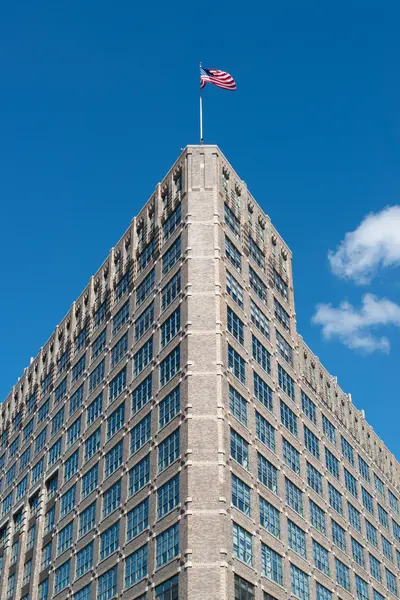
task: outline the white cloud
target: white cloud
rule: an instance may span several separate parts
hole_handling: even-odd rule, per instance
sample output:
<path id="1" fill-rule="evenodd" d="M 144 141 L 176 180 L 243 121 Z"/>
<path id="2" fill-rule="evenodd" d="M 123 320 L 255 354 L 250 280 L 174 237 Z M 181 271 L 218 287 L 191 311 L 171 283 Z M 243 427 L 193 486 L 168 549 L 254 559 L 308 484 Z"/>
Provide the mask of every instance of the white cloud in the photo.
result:
<path id="1" fill-rule="evenodd" d="M 313 323 L 321 326 L 324 338 L 328 340 L 337 338 L 349 348 L 362 350 L 368 353 L 376 351 L 389 352 L 390 348 L 389 340 L 385 337 L 381 337 L 375 333 L 375 329 L 380 326 L 393 326 L 400 327 L 400 305 L 384 298 L 378 298 L 371 294 L 366 294 L 362 299 L 362 306 L 358 309 L 347 302 L 342 302 L 337 309 L 330 304 L 318 304 L 313 319 Z"/>
<path id="2" fill-rule="evenodd" d="M 335 252 L 330 251 L 328 257 L 333 273 L 340 277 L 350 279 L 360 284 L 368 283 L 380 267 L 400 266 L 400 205 L 383 208 L 381 212 L 368 214 L 353 232 L 346 233 L 344 239 L 339 245 Z"/>

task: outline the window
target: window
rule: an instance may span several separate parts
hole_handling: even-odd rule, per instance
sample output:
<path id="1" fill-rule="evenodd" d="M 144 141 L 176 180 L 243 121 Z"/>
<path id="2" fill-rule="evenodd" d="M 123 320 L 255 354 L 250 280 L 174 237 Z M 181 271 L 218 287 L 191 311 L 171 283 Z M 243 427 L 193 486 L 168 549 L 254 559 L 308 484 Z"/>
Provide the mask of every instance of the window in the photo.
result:
<path id="1" fill-rule="evenodd" d="M 280 403 L 280 409 L 281 421 L 284 426 L 296 437 L 298 436 L 298 430 L 297 417 L 293 411 L 281 400 Z"/>
<path id="2" fill-rule="evenodd" d="M 288 286 L 287 284 L 278 273 L 274 268 L 273 275 L 274 283 L 276 288 L 287 303 L 288 301 Z"/>
<path id="3" fill-rule="evenodd" d="M 178 307 L 166 320 L 161 326 L 161 348 L 165 347 L 177 334 L 180 330 L 180 307 Z"/>
<path id="4" fill-rule="evenodd" d="M 295 473 L 300 474 L 300 453 L 284 438 L 282 439 L 283 451 L 283 457 L 285 462 Z"/>
<path id="5" fill-rule="evenodd" d="M 112 380 L 109 385 L 109 403 L 113 402 L 125 389 L 127 384 L 126 365 Z"/>
<path id="6" fill-rule="evenodd" d="M 382 535 L 381 534 L 382 544 L 382 548 L 384 556 L 393 562 L 394 558 L 393 557 L 393 547 L 391 543 Z"/>
<path id="7" fill-rule="evenodd" d="M 370 570 L 371 574 L 377 581 L 382 582 L 381 565 L 380 561 L 377 559 L 371 554 L 369 554 L 370 564 Z"/>
<path id="8" fill-rule="evenodd" d="M 150 459 L 149 455 L 147 455 L 129 471 L 129 496 L 134 495 L 148 483 L 150 479 Z"/>
<path id="9" fill-rule="evenodd" d="M 163 386 L 167 384 L 176 374 L 180 368 L 180 346 L 177 346 L 160 364 L 160 385 Z"/>
<path id="10" fill-rule="evenodd" d="M 89 436 L 85 442 L 85 452 L 84 457 L 86 462 L 92 458 L 100 448 L 101 442 L 101 427 L 98 427 L 91 436 Z"/>
<path id="11" fill-rule="evenodd" d="M 91 347 L 91 358 L 93 362 L 101 353 L 102 353 L 106 346 L 106 332 L 107 334 L 106 327 L 97 337 L 93 343 Z"/>
<path id="12" fill-rule="evenodd" d="M 330 504 L 334 510 L 338 513 L 343 516 L 342 495 L 335 487 L 328 482 L 328 488 L 329 500 Z"/>
<path id="13" fill-rule="evenodd" d="M 323 490 L 322 475 L 314 466 L 307 462 L 307 482 L 310 487 L 318 494 L 322 496 L 323 494 Z"/>
<path id="14" fill-rule="evenodd" d="M 276 448 L 275 439 L 275 429 L 261 414 L 256 411 L 256 436 L 260 441 L 274 452 Z"/>
<path id="15" fill-rule="evenodd" d="M 105 454 L 104 464 L 105 464 L 104 474 L 106 478 L 107 477 L 117 470 L 122 464 L 123 460 L 123 440 L 120 440 L 117 444 L 113 446 L 113 448 Z"/>
<path id="16" fill-rule="evenodd" d="M 51 562 L 52 548 L 52 544 L 51 542 L 42 548 L 42 553 L 41 570 L 43 570 L 49 566 Z"/>
<path id="17" fill-rule="evenodd" d="M 397 522 L 392 519 L 393 534 L 396 540 L 400 542 L 400 527 Z"/>
<path id="18" fill-rule="evenodd" d="M 98 464 L 95 464 L 89 471 L 83 475 L 82 480 L 81 494 L 82 498 L 84 498 L 91 494 L 98 486 Z"/>
<path id="19" fill-rule="evenodd" d="M 79 418 L 75 420 L 71 426 L 67 429 L 67 447 L 68 447 L 74 444 L 78 439 L 80 435 L 81 427 L 81 417 L 79 417 Z"/>
<path id="20" fill-rule="evenodd" d="M 339 461 L 325 446 L 325 461 L 326 467 L 331 474 L 338 479 L 339 479 Z"/>
<path id="21" fill-rule="evenodd" d="M 127 515 L 127 541 L 130 541 L 138 535 L 148 527 L 148 509 L 149 501 L 147 497 L 145 500 L 131 510 Z"/>
<path id="22" fill-rule="evenodd" d="M 265 255 L 250 235 L 248 239 L 249 246 L 249 250 L 251 259 L 253 260 L 262 271 L 265 271 Z"/>
<path id="23" fill-rule="evenodd" d="M 316 586 L 316 600 L 332 600 L 332 596 L 333 596 L 332 592 L 319 583 L 317 581 Z"/>
<path id="24" fill-rule="evenodd" d="M 85 371 L 86 365 L 86 355 L 84 354 L 72 368 L 72 372 L 71 379 L 72 383 L 76 382 L 83 375 Z"/>
<path id="25" fill-rule="evenodd" d="M 48 600 L 48 587 L 49 587 L 48 583 L 48 579 L 46 579 L 39 583 L 38 588 L 38 600 Z"/>
<path id="26" fill-rule="evenodd" d="M 57 594 L 67 587 L 70 582 L 70 562 L 72 561 L 68 560 L 55 570 L 55 589 L 54 587 L 55 594 Z"/>
<path id="27" fill-rule="evenodd" d="M 268 351 L 254 335 L 252 337 L 252 354 L 253 358 L 267 373 L 271 374 L 271 355 Z"/>
<path id="28" fill-rule="evenodd" d="M 294 565 L 292 564 L 290 565 L 291 577 L 291 590 L 293 595 L 301 600 L 309 600 L 309 576 L 304 572 Z"/>
<path id="29" fill-rule="evenodd" d="M 104 379 L 105 371 L 105 363 L 104 358 L 95 368 L 89 375 L 89 384 L 88 389 L 89 393 L 96 389 Z"/>
<path id="30" fill-rule="evenodd" d="M 41 424 L 45 419 L 47 416 L 49 412 L 50 406 L 49 400 L 46 400 L 41 406 L 38 410 L 37 417 L 37 425 Z"/>
<path id="31" fill-rule="evenodd" d="M 67 459 L 64 465 L 64 480 L 67 481 L 76 473 L 78 469 L 79 453 L 79 449 L 78 449 Z"/>
<path id="32" fill-rule="evenodd" d="M 389 525 L 388 514 L 384 508 L 378 503 L 377 505 L 379 522 L 388 530 L 389 530 Z"/>
<path id="33" fill-rule="evenodd" d="M 288 539 L 289 547 L 294 551 L 304 558 L 306 558 L 306 536 L 304 531 L 300 528 L 292 521 L 288 519 Z"/>
<path id="34" fill-rule="evenodd" d="M 103 518 L 110 514 L 119 507 L 121 500 L 121 480 L 119 480 L 109 488 L 103 493 Z"/>
<path id="35" fill-rule="evenodd" d="M 278 363 L 278 379 L 279 387 L 295 402 L 295 392 L 294 381 L 282 367 Z"/>
<path id="36" fill-rule="evenodd" d="M 277 320 L 286 330 L 290 331 L 290 317 L 288 313 L 276 299 L 275 297 L 274 300 L 274 315 Z"/>
<path id="37" fill-rule="evenodd" d="M 67 388 L 67 381 L 65 377 L 64 380 L 59 384 L 55 390 L 55 404 L 57 404 L 66 396 Z"/>
<path id="38" fill-rule="evenodd" d="M 84 389 L 83 383 L 73 394 L 70 399 L 69 408 L 69 416 L 71 416 L 81 405 L 83 401 Z"/>
<path id="39" fill-rule="evenodd" d="M 264 499 L 265 498 L 260 497 L 260 522 L 261 526 L 265 528 L 269 533 L 275 537 L 280 538 L 280 512 L 274 506 Z"/>
<path id="40" fill-rule="evenodd" d="M 252 535 L 250 533 L 235 523 L 233 523 L 233 556 L 246 563 L 246 564 L 253 565 Z"/>
<path id="41" fill-rule="evenodd" d="M 241 273 L 241 254 L 239 250 L 233 244 L 228 237 L 225 237 L 225 253 L 227 258 L 238 272 Z"/>
<path id="42" fill-rule="evenodd" d="M 356 499 L 358 495 L 357 490 L 357 481 L 355 477 L 345 468 L 344 469 L 344 475 L 345 485 L 348 491 L 349 491 Z"/>
<path id="43" fill-rule="evenodd" d="M 96 510 L 96 502 L 94 502 L 81 512 L 79 518 L 79 537 L 83 537 L 87 533 L 94 528 L 95 524 Z"/>
<path id="44" fill-rule="evenodd" d="M 24 428 L 23 433 L 24 431 L 24 441 L 30 437 L 30 436 L 33 432 L 33 420 L 32 418 Z M 5 456 L 4 454 L 3 457 Z"/>
<path id="45" fill-rule="evenodd" d="M 258 297 L 266 304 L 267 302 L 267 288 L 263 281 L 251 267 L 249 267 L 249 281 L 251 289 L 255 292 Z"/>
<path id="46" fill-rule="evenodd" d="M 335 558 L 336 578 L 337 583 L 342 587 L 348 591 L 350 591 L 350 579 L 349 568 L 343 563 L 339 559 Z"/>
<path id="47" fill-rule="evenodd" d="M 125 415 L 125 404 L 123 401 L 109 416 L 107 419 L 107 441 L 111 439 L 122 427 L 124 425 Z"/>
<path id="48" fill-rule="evenodd" d="M 365 568 L 364 551 L 363 546 L 356 540 L 352 537 L 351 538 L 352 554 L 354 561 L 358 564 L 363 568 Z"/>
<path id="49" fill-rule="evenodd" d="M 177 298 L 181 291 L 181 277 L 180 271 L 174 275 L 171 279 L 164 287 L 161 292 L 161 306 L 162 312 Z"/>
<path id="50" fill-rule="evenodd" d="M 19 472 L 21 473 L 26 467 L 29 464 L 31 456 L 31 453 L 30 446 L 20 457 Z"/>
<path id="51" fill-rule="evenodd" d="M 32 485 L 36 483 L 41 477 L 43 473 L 44 469 L 44 458 L 41 459 L 41 460 L 32 467 L 31 484 Z"/>
<path id="52" fill-rule="evenodd" d="M 51 435 L 55 435 L 61 428 L 64 422 L 64 408 L 63 406 L 56 414 L 52 419 L 51 424 Z"/>
<path id="53" fill-rule="evenodd" d="M 233 276 L 226 270 L 226 291 L 227 293 L 239 307 L 243 309 L 243 288 Z"/>
<path id="54" fill-rule="evenodd" d="M 153 260 L 155 249 L 155 242 L 154 237 L 141 252 L 138 256 L 137 260 L 138 266 L 138 273 L 144 270 L 147 266 Z"/>
<path id="55" fill-rule="evenodd" d="M 265 315 L 254 302 L 250 299 L 251 322 L 255 325 L 258 330 L 269 340 L 270 338 L 270 333 L 269 320 Z"/>
<path id="56" fill-rule="evenodd" d="M 3 500 L 2 505 L 2 515 L 4 515 L 8 512 L 10 511 L 12 504 L 12 498 L 13 494 L 12 492 L 6 496 Z"/>
<path id="57" fill-rule="evenodd" d="M 114 346 L 111 351 L 111 368 L 114 368 L 124 357 L 128 351 L 128 332 L 126 332 L 121 338 Z M 103 369 L 103 375 L 104 377 L 104 367 Z M 101 380 L 104 378 L 102 377 Z M 90 381 L 89 386 L 90 388 Z"/>
<path id="58" fill-rule="evenodd" d="M 117 566 L 109 570 L 99 577 L 98 582 L 98 590 L 96 600 L 111 600 L 116 595 L 117 589 Z"/>
<path id="59" fill-rule="evenodd" d="M 103 560 L 118 549 L 119 545 L 119 521 L 118 521 L 103 532 L 100 537 L 100 560 Z"/>
<path id="60" fill-rule="evenodd" d="M 115 336 L 129 320 L 129 300 L 120 308 L 118 312 L 114 315 L 113 320 L 112 334 Z M 106 339 L 104 336 L 104 348 L 106 344 Z M 146 278 L 145 282 L 148 279 Z"/>
<path id="61" fill-rule="evenodd" d="M 45 426 L 42 431 L 38 434 L 35 440 L 35 453 L 37 454 L 44 446 L 46 442 L 47 432 L 47 426 Z"/>
<path id="62" fill-rule="evenodd" d="M 177 460 L 180 455 L 180 432 L 179 428 L 169 436 L 163 441 L 159 444 L 158 451 L 158 471 L 160 472 L 164 470 L 176 460 Z"/>
<path id="63" fill-rule="evenodd" d="M 73 600 L 91 600 L 92 596 L 91 595 L 91 584 L 88 584 L 83 588 L 76 592 L 75 593 L 73 597 Z"/>
<path id="64" fill-rule="evenodd" d="M 53 506 L 45 515 L 45 523 L 44 534 L 46 534 L 53 530 L 55 523 L 55 509 Z"/>
<path id="65" fill-rule="evenodd" d="M 360 532 L 361 532 L 361 515 L 359 511 L 350 503 L 348 501 L 348 516 L 350 525 L 356 530 Z"/>
<path id="66" fill-rule="evenodd" d="M 18 561 L 19 549 L 19 539 L 18 539 L 12 544 L 11 551 L 10 562 L 10 566 L 13 566 Z"/>
<path id="67" fill-rule="evenodd" d="M 134 552 L 125 559 L 125 588 L 128 588 L 134 585 L 139 581 L 144 578 L 147 574 L 147 545 L 140 548 Z"/>
<path id="68" fill-rule="evenodd" d="M 234 576 L 234 589 L 235 595 L 234 600 L 255 600 L 254 591 L 254 586 L 245 580 L 240 577 L 236 574 Z"/>
<path id="69" fill-rule="evenodd" d="M 273 492 L 276 493 L 278 492 L 278 471 L 275 466 L 260 454 L 258 454 L 258 478 L 261 482 L 264 485 Z"/>
<path id="70" fill-rule="evenodd" d="M 129 267 L 126 272 L 120 279 L 115 287 L 115 303 L 118 303 L 127 292 L 129 288 L 129 285 L 131 274 Z"/>
<path id="71" fill-rule="evenodd" d="M 167 482 L 160 488 L 157 491 L 157 518 L 162 518 L 166 514 L 172 510 L 178 505 L 179 501 L 179 474 Z"/>
<path id="72" fill-rule="evenodd" d="M 180 390 L 179 386 L 173 390 L 160 402 L 159 407 L 159 427 L 160 429 L 170 422 L 180 411 Z"/>
<path id="73" fill-rule="evenodd" d="M 13 596 L 14 595 L 15 583 L 15 573 L 12 573 L 8 578 L 7 585 L 6 600 L 10 600 Z"/>
<path id="74" fill-rule="evenodd" d="M 361 485 L 362 497 L 362 502 L 364 507 L 372 514 L 374 514 L 373 498 L 371 494 L 362 486 Z"/>
<path id="75" fill-rule="evenodd" d="M 356 574 L 355 577 L 356 587 L 357 599 L 360 600 L 369 600 L 368 585 L 366 581 L 365 581 Z"/>
<path id="76" fill-rule="evenodd" d="M 238 340 L 240 344 L 244 344 L 244 324 L 241 320 L 232 310 L 228 305 L 227 310 L 227 326 L 228 330 L 234 338 Z"/>
<path id="77" fill-rule="evenodd" d="M 268 579 L 282 586 L 283 584 L 283 576 L 282 557 L 271 548 L 261 542 L 262 573 L 262 575 Z"/>
<path id="78" fill-rule="evenodd" d="M 341 437 L 341 441 L 342 453 L 345 458 L 354 466 L 354 452 L 353 448 L 346 439 L 342 436 Z"/>
<path id="79" fill-rule="evenodd" d="M 339 548 L 345 552 L 346 552 L 346 542 L 345 531 L 337 522 L 332 519 L 331 521 L 332 529 L 332 540 L 335 545 Z"/>
<path id="80" fill-rule="evenodd" d="M 61 504 L 60 515 L 62 518 L 64 517 L 75 508 L 76 502 L 76 484 L 72 485 L 61 497 Z"/>
<path id="81" fill-rule="evenodd" d="M 377 548 L 378 548 L 378 544 L 377 531 L 375 527 L 366 519 L 365 521 L 367 538 L 370 543 Z"/>
<path id="82" fill-rule="evenodd" d="M 88 406 L 87 411 L 87 426 L 88 426 L 92 423 L 99 417 L 102 412 L 102 393 Z"/>
<path id="83" fill-rule="evenodd" d="M 293 349 L 283 336 L 276 329 L 276 339 L 277 349 L 279 353 L 282 357 L 289 365 L 293 366 Z"/>
<path id="84" fill-rule="evenodd" d="M 362 477 L 369 483 L 370 481 L 370 476 L 369 467 L 367 463 L 359 456 L 358 455 L 359 470 Z"/>
<path id="85" fill-rule="evenodd" d="M 133 428 L 130 433 L 130 451 L 132 455 L 139 450 L 150 439 L 151 435 L 151 412 L 138 423 Z"/>
<path id="86" fill-rule="evenodd" d="M 392 509 L 397 513 L 399 513 L 399 505 L 397 497 L 389 490 L 388 491 L 389 502 Z"/>
<path id="87" fill-rule="evenodd" d="M 382 497 L 385 498 L 385 487 L 383 482 L 374 472 L 374 478 L 375 488 Z"/>
<path id="88" fill-rule="evenodd" d="M 181 212 L 182 214 L 181 206 L 179 203 L 175 210 L 170 214 L 166 220 L 163 225 L 163 230 L 164 242 L 168 239 L 176 229 L 181 222 Z M 177 192 L 182 191 L 182 180 L 181 176 L 176 180 L 177 184 Z"/>
<path id="89" fill-rule="evenodd" d="M 326 536 L 326 531 L 325 512 L 316 504 L 310 499 L 309 501 L 310 515 L 310 520 L 312 526 Z"/>
<path id="90" fill-rule="evenodd" d="M 273 409 L 273 394 L 272 390 L 259 376 L 255 371 L 254 374 L 254 394 L 257 400 L 263 404 L 271 413 Z"/>
<path id="91" fill-rule="evenodd" d="M 287 478 L 285 478 L 285 483 L 286 501 L 289 506 L 296 512 L 303 516 L 304 512 L 303 503 L 303 495 L 301 490 Z"/>
<path id="92" fill-rule="evenodd" d="M 71 522 L 63 528 L 58 534 L 57 543 L 57 551 L 58 555 L 59 555 L 66 551 L 72 545 L 73 533 L 73 522 Z"/>
<path id="93" fill-rule="evenodd" d="M 28 481 L 28 476 L 26 476 L 18 483 L 17 488 L 16 497 L 16 501 L 19 501 L 26 493 Z"/>
<path id="94" fill-rule="evenodd" d="M 179 236 L 171 245 L 163 255 L 162 258 L 162 274 L 165 275 L 169 272 L 178 261 L 181 256 L 181 239 Z"/>
<path id="95" fill-rule="evenodd" d="M 250 499 L 250 488 L 240 479 L 236 476 L 232 474 L 232 503 L 237 509 L 241 511 L 248 516 L 250 516 L 250 510 L 251 506 Z"/>
<path id="96" fill-rule="evenodd" d="M 154 303 L 151 303 L 142 313 L 135 321 L 135 340 L 137 341 L 141 339 L 148 330 L 152 327 L 154 320 Z"/>
<path id="97" fill-rule="evenodd" d="M 387 588 L 393 595 L 397 597 L 398 593 L 396 577 L 395 576 L 389 569 L 385 568 L 386 578 Z"/>
<path id="98" fill-rule="evenodd" d="M 304 440 L 306 449 L 314 456 L 319 460 L 320 455 L 319 448 L 319 441 L 316 435 L 304 424 Z"/>
<path id="99" fill-rule="evenodd" d="M 178 577 L 177 575 L 172 578 L 164 582 L 156 587 L 155 590 L 156 600 L 178 600 Z M 141 600 L 140 598 L 137 600 Z"/>
<path id="100" fill-rule="evenodd" d="M 329 576 L 330 572 L 329 563 L 329 551 L 313 539 L 312 541 L 313 551 L 314 563 L 317 569 L 318 569 L 326 575 Z"/>
<path id="101" fill-rule="evenodd" d="M 247 441 L 234 430 L 232 428 L 230 431 L 230 451 L 231 457 L 244 467 L 245 469 L 249 469 L 249 445 Z"/>
<path id="102" fill-rule="evenodd" d="M 245 384 L 246 380 L 245 361 L 239 354 L 232 346 L 228 345 L 228 369 L 241 383 Z"/>
<path id="103" fill-rule="evenodd" d="M 179 553 L 179 528 L 178 524 L 174 524 L 174 525 L 157 536 L 156 541 L 156 569 L 167 563 L 177 556 Z"/>
<path id="104" fill-rule="evenodd" d="M 315 424 L 317 423 L 316 414 L 317 411 L 315 403 L 301 390 L 302 409 L 305 415 Z"/>
<path id="105" fill-rule="evenodd" d="M 132 394 L 132 415 L 136 414 L 143 406 L 147 404 L 152 397 L 152 375 L 149 375 L 136 387 Z"/>

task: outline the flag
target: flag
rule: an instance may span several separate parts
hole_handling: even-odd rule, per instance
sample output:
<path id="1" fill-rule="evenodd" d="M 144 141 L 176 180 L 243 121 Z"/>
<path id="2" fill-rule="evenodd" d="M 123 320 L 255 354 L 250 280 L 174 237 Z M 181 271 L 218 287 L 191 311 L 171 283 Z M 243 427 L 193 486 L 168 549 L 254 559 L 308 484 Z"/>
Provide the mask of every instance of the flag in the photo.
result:
<path id="1" fill-rule="evenodd" d="M 200 66 L 200 87 L 201 89 L 205 87 L 207 82 L 211 83 L 223 89 L 234 91 L 236 90 L 236 84 L 232 76 L 228 73 L 220 70 L 212 69 L 206 69 Z"/>

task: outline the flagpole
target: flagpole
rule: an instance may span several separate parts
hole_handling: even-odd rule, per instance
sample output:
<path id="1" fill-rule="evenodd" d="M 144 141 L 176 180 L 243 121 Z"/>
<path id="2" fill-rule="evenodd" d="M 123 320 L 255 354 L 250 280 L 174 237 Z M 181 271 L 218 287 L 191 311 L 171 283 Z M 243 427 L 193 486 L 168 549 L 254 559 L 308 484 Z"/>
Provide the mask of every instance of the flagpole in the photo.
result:
<path id="1" fill-rule="evenodd" d="M 202 93 L 201 80 L 200 82 L 200 127 L 200 145 L 203 145 L 203 114 L 202 97 Z M 201 68 L 202 64 L 200 61 L 200 66 Z"/>

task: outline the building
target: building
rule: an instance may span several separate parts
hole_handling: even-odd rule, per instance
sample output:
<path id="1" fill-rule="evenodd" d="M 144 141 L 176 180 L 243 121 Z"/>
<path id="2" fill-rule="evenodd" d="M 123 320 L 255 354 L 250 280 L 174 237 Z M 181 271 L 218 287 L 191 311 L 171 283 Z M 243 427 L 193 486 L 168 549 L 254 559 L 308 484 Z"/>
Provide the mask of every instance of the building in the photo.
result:
<path id="1" fill-rule="evenodd" d="M 180 600 L 352 600 L 376 600 L 398 597 L 400 580 L 400 468 L 397 462 L 338 385 L 296 331 L 290 251 L 242 181 L 216 146 L 188 146 L 97 272 L 1 406 L 0 439 L 0 598 L 4 600 L 91 599 Z"/>

